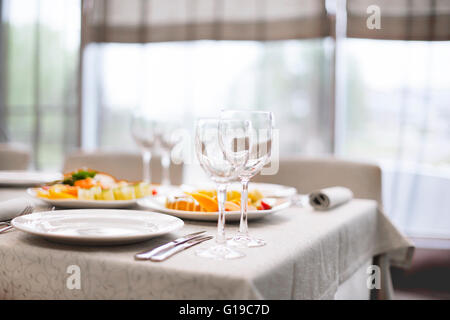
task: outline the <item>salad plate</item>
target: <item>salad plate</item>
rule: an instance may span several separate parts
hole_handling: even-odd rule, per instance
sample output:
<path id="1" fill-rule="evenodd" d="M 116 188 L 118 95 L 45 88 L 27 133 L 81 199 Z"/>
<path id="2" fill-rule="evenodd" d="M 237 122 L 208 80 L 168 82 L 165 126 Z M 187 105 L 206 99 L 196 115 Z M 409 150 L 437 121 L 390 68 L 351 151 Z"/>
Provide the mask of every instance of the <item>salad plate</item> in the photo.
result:
<path id="1" fill-rule="evenodd" d="M 178 218 L 154 212 L 145 212 L 134 210 L 81 209 L 79 210 L 63 210 L 39 212 L 21 216 L 14 218 L 11 223 L 15 228 L 26 233 L 42 237 L 48 240 L 64 243 L 87 245 L 113 245 L 133 243 L 147 240 L 174 231 L 183 227 L 184 222 Z"/>
<path id="2" fill-rule="evenodd" d="M 123 180 L 118 180 L 109 174 L 89 169 L 80 169 L 73 172 L 64 174 L 63 178 L 50 184 L 44 185 L 37 188 L 28 188 L 27 193 L 32 197 L 43 201 L 52 206 L 77 209 L 86 208 L 123 208 L 130 207 L 136 204 L 137 199 L 152 196 L 157 194 L 157 186 L 148 183 L 140 182 L 130 182 Z"/>

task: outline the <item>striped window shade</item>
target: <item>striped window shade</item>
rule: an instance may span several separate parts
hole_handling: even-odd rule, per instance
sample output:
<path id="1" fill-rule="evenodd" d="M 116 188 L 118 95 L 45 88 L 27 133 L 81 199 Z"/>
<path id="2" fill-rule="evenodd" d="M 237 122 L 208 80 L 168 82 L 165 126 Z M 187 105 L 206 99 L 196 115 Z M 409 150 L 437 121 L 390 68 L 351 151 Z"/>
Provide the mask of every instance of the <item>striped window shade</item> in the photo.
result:
<path id="1" fill-rule="evenodd" d="M 325 0 L 126 0 L 85 0 L 86 24 L 86 42 L 105 42 L 138 43 L 195 40 L 277 40 L 311 38 L 316 38 L 329 35 L 330 30 L 325 5 Z"/>
<path id="2" fill-rule="evenodd" d="M 360 38 L 401 40 L 421 40 L 425 41 L 442 40 L 450 40 L 450 0 L 347 0 L 347 37 Z M 378 6 L 380 13 L 380 29 L 373 28 L 373 29 L 367 27 L 367 20 L 374 11 L 371 6 Z"/>

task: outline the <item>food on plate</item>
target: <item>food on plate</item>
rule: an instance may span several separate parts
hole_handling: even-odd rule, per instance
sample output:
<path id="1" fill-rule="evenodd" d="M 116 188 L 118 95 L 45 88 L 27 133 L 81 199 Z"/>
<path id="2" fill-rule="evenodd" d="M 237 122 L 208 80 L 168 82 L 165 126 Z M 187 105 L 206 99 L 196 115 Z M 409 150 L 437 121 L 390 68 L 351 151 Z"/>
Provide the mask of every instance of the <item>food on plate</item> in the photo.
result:
<path id="1" fill-rule="evenodd" d="M 90 169 L 81 169 L 79 170 L 65 174 L 63 180 L 54 182 L 53 184 L 34 189 L 38 197 L 55 200 L 56 199 L 100 200 L 112 201 L 115 200 L 131 200 L 157 194 L 156 186 L 142 182 L 130 182 L 123 180 L 118 180 L 112 176 L 106 173 L 100 172 Z"/>
<path id="2" fill-rule="evenodd" d="M 197 190 L 194 192 L 186 192 L 180 195 L 167 197 L 165 207 L 170 209 L 186 211 L 209 212 L 217 212 L 218 210 L 217 192 L 214 190 Z M 248 193 L 248 211 L 263 210 L 271 210 L 274 204 L 272 199 L 265 198 L 259 190 L 253 190 Z M 225 204 L 225 211 L 240 211 L 241 201 L 241 193 L 235 190 L 227 191 L 227 196 Z"/>

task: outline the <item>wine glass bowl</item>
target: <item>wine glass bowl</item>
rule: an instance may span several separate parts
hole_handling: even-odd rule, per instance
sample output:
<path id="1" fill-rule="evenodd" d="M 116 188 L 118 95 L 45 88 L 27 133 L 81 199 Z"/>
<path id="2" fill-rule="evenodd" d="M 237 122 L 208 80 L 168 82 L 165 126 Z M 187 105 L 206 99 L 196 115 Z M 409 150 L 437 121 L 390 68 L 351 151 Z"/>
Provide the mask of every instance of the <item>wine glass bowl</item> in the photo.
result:
<path id="1" fill-rule="evenodd" d="M 223 139 L 220 138 L 219 119 L 202 119 L 198 121 L 196 135 L 196 151 L 197 157 L 202 168 L 206 172 L 210 179 L 217 183 L 229 183 L 237 178 L 239 173 L 238 169 L 242 168 L 242 163 L 239 168 L 236 168 L 233 163 L 227 159 L 226 154 L 223 149 Z"/>
<path id="2" fill-rule="evenodd" d="M 251 125 L 249 121 L 243 120 L 221 120 L 219 123 L 219 143 L 225 158 L 235 167 L 237 175 L 239 175 L 246 165 L 249 159 L 250 145 L 250 135 Z M 249 130 L 245 130 L 241 126 L 245 126 Z"/>
<path id="3" fill-rule="evenodd" d="M 131 122 L 131 133 L 133 138 L 139 147 L 146 150 L 152 150 L 155 146 L 157 140 L 156 129 L 156 124 L 151 120 L 141 116 L 142 115 L 134 115 Z"/>
<path id="4" fill-rule="evenodd" d="M 161 156 L 162 174 L 162 185 L 167 187 L 171 184 L 170 179 L 170 173 L 171 153 L 172 149 L 182 140 L 181 130 L 182 132 L 182 124 L 181 120 L 172 118 L 167 120 L 162 120 L 159 124 L 158 136 L 159 142 L 159 148 Z"/>
<path id="5" fill-rule="evenodd" d="M 181 140 L 182 136 L 179 131 L 182 131 L 182 124 L 181 120 L 175 117 L 170 118 L 153 115 L 144 108 L 139 108 L 133 113 L 130 127 L 132 137 L 140 148 L 142 153 L 143 163 L 143 180 L 149 183 L 151 179 L 150 172 L 150 162 L 154 152 L 158 153 L 161 157 L 162 175 L 161 185 L 168 189 L 170 185 L 170 177 L 171 151 Z"/>
<path id="6" fill-rule="evenodd" d="M 143 163 L 143 181 L 147 183 L 151 183 L 151 174 L 150 165 L 152 154 L 152 152 L 155 148 L 158 142 L 157 135 L 157 122 L 150 118 L 146 113 L 140 110 L 133 113 L 131 120 L 130 127 L 131 134 L 134 140 L 141 150 Z"/>

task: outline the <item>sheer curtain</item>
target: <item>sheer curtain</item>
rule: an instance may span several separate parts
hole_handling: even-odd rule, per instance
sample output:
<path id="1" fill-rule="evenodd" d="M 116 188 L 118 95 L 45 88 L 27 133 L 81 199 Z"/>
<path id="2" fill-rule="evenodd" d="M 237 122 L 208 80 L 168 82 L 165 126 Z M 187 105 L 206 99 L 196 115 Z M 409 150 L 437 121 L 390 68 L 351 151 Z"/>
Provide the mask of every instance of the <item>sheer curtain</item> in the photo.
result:
<path id="1" fill-rule="evenodd" d="M 309 0 L 153 0 L 85 0 L 90 9 L 87 21 L 89 33 L 85 41 L 102 42 L 114 42 L 137 43 L 196 40 L 278 40 L 322 37 L 329 35 L 329 24 L 326 14 L 325 1 Z"/>
<path id="2" fill-rule="evenodd" d="M 1 38 L 0 63 L 1 67 L 0 78 L 0 140 L 12 142 L 19 142 L 27 145 L 33 152 L 33 164 L 36 169 L 51 169 L 60 168 L 64 153 L 79 144 L 79 128 L 77 84 L 79 50 L 80 14 L 80 0 L 1 0 Z"/>

